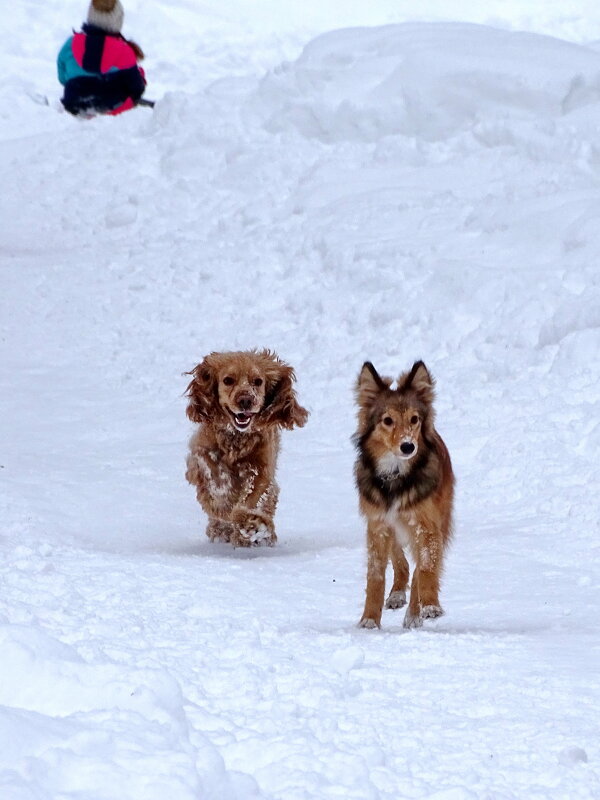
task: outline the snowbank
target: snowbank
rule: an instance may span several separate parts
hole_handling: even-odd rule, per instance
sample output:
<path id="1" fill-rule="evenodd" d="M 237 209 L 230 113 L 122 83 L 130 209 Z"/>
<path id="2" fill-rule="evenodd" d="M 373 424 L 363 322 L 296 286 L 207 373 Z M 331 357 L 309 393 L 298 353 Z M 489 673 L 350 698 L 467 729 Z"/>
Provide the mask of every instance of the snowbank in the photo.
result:
<path id="1" fill-rule="evenodd" d="M 345 140 L 375 142 L 383 137 L 400 134 L 430 141 L 439 141 L 481 123 L 501 120 L 505 125 L 523 120 L 551 120 L 587 105 L 597 105 L 600 94 L 600 55 L 591 49 L 535 34 L 515 33 L 475 25 L 441 24 L 410 24 L 369 29 L 352 29 L 330 32 L 309 43 L 297 61 L 282 65 L 264 78 L 258 93 L 270 131 L 277 132 L 291 125 L 307 136 L 330 142 Z"/>
<path id="2" fill-rule="evenodd" d="M 183 799 L 235 797 L 236 793 L 220 756 L 209 740 L 196 737 L 192 747 L 181 691 L 177 681 L 164 669 L 128 669 L 116 661 L 82 658 L 78 651 L 36 627 L 12 624 L 0 626 L 0 645 L 3 655 L 0 695 L 0 736 L 3 742 L 0 764 L 0 783 L 5 798 L 38 797 L 52 799 L 76 792 L 90 798 L 140 797 L 161 800 L 168 795 Z"/>

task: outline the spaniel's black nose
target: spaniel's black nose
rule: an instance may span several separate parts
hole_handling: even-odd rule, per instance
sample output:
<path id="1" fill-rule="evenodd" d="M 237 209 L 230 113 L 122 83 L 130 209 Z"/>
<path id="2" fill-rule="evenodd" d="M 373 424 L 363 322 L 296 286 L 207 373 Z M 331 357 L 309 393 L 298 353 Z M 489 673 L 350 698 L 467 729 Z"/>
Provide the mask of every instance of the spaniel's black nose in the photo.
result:
<path id="1" fill-rule="evenodd" d="M 247 394 L 241 394 L 236 398 L 239 408 L 246 411 L 251 409 L 254 403 L 254 399 L 251 395 Z"/>

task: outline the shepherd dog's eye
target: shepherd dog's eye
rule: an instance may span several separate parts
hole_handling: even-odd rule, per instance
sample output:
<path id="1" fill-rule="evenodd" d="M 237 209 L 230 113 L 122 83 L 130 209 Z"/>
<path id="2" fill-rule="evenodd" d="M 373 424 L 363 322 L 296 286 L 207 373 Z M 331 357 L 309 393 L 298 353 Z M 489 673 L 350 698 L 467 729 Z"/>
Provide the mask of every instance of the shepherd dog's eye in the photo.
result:
<path id="1" fill-rule="evenodd" d="M 234 384 L 234 378 L 230 376 L 227 376 L 223 378 L 223 383 L 228 386 L 230 386 Z"/>
<path id="2" fill-rule="evenodd" d="M 410 422 L 412 425 L 416 425 L 418 423 L 419 419 L 419 418 L 417 415 L 413 415 L 410 420 Z"/>
<path id="3" fill-rule="evenodd" d="M 387 416 L 383 418 L 383 422 L 386 426 L 390 426 L 393 425 L 393 419 L 389 416 Z"/>
<path id="4" fill-rule="evenodd" d="M 260 387 L 263 383 L 263 379 L 261 378 L 255 378 L 253 381 L 253 385 L 256 387 Z"/>

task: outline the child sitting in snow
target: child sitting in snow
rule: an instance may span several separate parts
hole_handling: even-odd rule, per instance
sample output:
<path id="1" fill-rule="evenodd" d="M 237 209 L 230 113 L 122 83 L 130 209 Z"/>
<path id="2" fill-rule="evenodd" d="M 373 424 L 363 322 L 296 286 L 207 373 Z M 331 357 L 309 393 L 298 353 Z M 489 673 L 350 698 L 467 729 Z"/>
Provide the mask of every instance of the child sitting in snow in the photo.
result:
<path id="1" fill-rule="evenodd" d="M 125 39 L 120 32 L 123 24 L 124 12 L 120 0 L 91 0 L 86 23 L 82 27 L 82 31 L 74 34 L 66 41 L 59 53 L 57 62 L 59 82 L 65 87 L 62 102 L 66 110 L 75 115 L 91 116 L 96 113 L 116 115 L 135 106 L 145 90 L 146 82 L 143 69 L 137 65 L 144 57 L 143 51 L 136 43 Z"/>

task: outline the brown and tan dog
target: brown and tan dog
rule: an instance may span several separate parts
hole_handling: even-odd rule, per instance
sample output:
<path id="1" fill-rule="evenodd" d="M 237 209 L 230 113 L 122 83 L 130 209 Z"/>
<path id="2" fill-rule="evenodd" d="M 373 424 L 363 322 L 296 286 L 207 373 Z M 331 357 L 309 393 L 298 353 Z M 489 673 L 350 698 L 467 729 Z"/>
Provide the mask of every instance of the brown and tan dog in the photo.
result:
<path id="1" fill-rule="evenodd" d="M 386 608 L 399 608 L 405 605 L 410 570 L 403 549 L 408 547 L 415 563 L 408 608 L 404 620 L 405 628 L 421 627 L 423 619 L 437 617 L 443 614 L 438 597 L 444 554 L 451 535 L 454 479 L 449 452 L 434 426 L 434 382 L 423 361 L 416 361 L 410 371 L 399 376 L 395 390 L 390 379 L 381 377 L 369 361 L 364 364 L 357 382 L 358 428 L 355 438 L 358 454 L 355 471 L 361 513 L 366 517 L 368 554 L 366 603 L 359 625 L 366 628 L 380 627 L 385 591 L 385 574 L 388 561 L 391 556 L 394 572 L 393 586 L 386 603 Z"/>
<path id="2" fill-rule="evenodd" d="M 280 428 L 303 427 L 309 413 L 298 404 L 293 386 L 295 379 L 294 370 L 269 350 L 240 352 L 211 353 L 187 375 L 193 375 L 185 393 L 188 397 L 187 416 L 200 426 L 190 439 L 190 452 L 187 459 L 186 479 L 196 487 L 197 499 L 210 519 L 206 531 L 208 539 L 229 542 L 235 546 L 273 545 L 277 541 L 273 520 L 280 491 L 275 479 L 276 463 L 280 445 Z"/>

